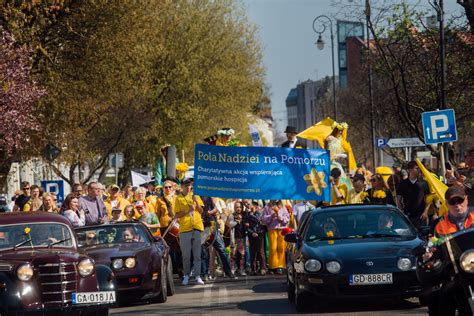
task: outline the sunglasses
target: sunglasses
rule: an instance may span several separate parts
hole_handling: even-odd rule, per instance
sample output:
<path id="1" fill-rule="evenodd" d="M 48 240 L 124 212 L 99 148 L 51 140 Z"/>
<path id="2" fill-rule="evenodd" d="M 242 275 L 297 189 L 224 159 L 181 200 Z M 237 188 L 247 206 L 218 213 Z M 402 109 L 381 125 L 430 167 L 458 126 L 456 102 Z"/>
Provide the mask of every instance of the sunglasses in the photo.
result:
<path id="1" fill-rule="evenodd" d="M 30 190 L 30 187 L 26 187 L 24 188 L 22 189 L 24 190 Z"/>
<path id="2" fill-rule="evenodd" d="M 454 197 L 448 200 L 448 204 L 453 206 L 458 204 L 462 204 L 465 200 L 465 196 L 464 198 L 458 197 Z"/>
<path id="3" fill-rule="evenodd" d="M 170 189 L 173 187 L 171 186 L 164 186 L 164 189 Z"/>

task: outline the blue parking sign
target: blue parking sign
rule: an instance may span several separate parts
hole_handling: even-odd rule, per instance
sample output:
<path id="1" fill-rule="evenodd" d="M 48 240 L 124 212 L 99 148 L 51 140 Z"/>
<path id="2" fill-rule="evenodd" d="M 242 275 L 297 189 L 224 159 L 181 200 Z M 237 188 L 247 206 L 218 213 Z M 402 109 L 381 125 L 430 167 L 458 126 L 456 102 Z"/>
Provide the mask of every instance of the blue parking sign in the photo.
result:
<path id="1" fill-rule="evenodd" d="M 57 197 L 57 201 L 61 203 L 64 201 L 64 181 L 62 180 L 44 180 L 46 181 L 41 181 L 41 186 L 44 192 L 54 193 Z"/>
<path id="2" fill-rule="evenodd" d="M 425 112 L 422 113 L 422 121 L 425 140 L 425 144 L 435 144 L 440 143 L 457 141 L 457 134 L 455 117 L 455 113 L 453 109 Z"/>

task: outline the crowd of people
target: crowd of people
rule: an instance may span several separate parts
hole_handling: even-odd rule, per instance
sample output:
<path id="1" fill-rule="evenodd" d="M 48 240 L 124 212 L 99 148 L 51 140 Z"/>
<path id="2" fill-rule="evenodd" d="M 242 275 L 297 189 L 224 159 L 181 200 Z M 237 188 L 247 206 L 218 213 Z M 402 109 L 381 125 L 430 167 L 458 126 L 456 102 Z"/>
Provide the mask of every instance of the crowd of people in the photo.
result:
<path id="1" fill-rule="evenodd" d="M 139 221 L 148 227 L 154 236 L 160 235 L 170 244 L 174 270 L 181 275 L 183 284 L 188 285 L 191 275 L 199 285 L 218 276 L 233 278 L 248 275 L 283 274 L 285 267 L 285 242 L 281 232 L 285 227 L 296 228 L 304 213 L 322 205 L 356 204 L 360 203 L 393 204 L 403 210 L 413 224 L 418 228 L 433 222 L 439 215 L 440 201 L 423 178 L 418 164 L 413 160 L 405 166 L 394 165 L 390 171 L 372 173 L 360 166 L 356 166 L 350 145 L 345 139 L 347 124 L 331 124 L 331 132 L 318 142 L 322 148 L 330 148 L 331 162 L 330 178 L 332 194 L 331 202 L 309 201 L 224 199 L 215 197 L 201 197 L 193 194 L 193 179 L 184 177 L 183 163 L 177 166 L 177 177 L 167 177 L 161 173 L 159 181 L 149 183 L 139 187 L 126 186 L 122 188 L 114 184 L 106 187 L 97 182 L 73 185 L 70 193 L 59 208 L 54 194 L 41 192 L 41 187 L 23 182 L 13 202 L 12 211 L 32 212 L 36 211 L 55 212 L 68 218 L 74 227 L 125 221 Z M 465 189 L 467 185 L 461 169 L 468 167 L 460 165 L 457 171 L 450 168 L 445 176 L 448 185 Z M 209 138 L 213 146 L 230 146 L 234 131 L 229 128 L 218 130 L 216 137 Z M 286 129 L 288 140 L 281 147 L 304 148 L 304 144 L 296 137 L 297 131 L 293 126 Z M 342 168 L 342 163 L 348 166 L 347 172 Z"/>

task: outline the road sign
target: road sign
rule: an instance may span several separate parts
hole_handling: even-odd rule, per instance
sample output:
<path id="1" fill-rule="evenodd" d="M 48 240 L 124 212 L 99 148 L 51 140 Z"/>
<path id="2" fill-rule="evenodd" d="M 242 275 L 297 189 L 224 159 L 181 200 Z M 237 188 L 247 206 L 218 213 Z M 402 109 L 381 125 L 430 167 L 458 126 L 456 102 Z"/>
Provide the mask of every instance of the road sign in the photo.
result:
<path id="1" fill-rule="evenodd" d="M 440 143 L 457 141 L 457 132 L 456 127 L 455 114 L 453 109 L 448 109 L 444 110 L 427 112 L 422 112 L 422 120 L 425 139 L 425 144 L 435 144 Z"/>
<path id="2" fill-rule="evenodd" d="M 392 138 L 387 141 L 386 145 L 390 147 L 391 148 L 395 148 L 414 147 L 425 146 L 425 144 L 417 137 L 411 137 L 409 138 Z"/>
<path id="3" fill-rule="evenodd" d="M 386 146 L 387 144 L 387 139 L 383 138 L 378 138 L 377 137 L 376 142 L 378 148 L 382 148 Z"/>
<path id="4" fill-rule="evenodd" d="M 124 166 L 124 155 L 121 153 L 114 153 L 109 155 L 109 165 L 110 167 L 119 168 L 123 168 Z"/>
<path id="5" fill-rule="evenodd" d="M 55 194 L 57 198 L 57 202 L 63 203 L 64 199 L 64 181 L 62 180 L 47 180 L 45 181 L 41 181 L 41 185 L 44 192 L 47 192 Z"/>

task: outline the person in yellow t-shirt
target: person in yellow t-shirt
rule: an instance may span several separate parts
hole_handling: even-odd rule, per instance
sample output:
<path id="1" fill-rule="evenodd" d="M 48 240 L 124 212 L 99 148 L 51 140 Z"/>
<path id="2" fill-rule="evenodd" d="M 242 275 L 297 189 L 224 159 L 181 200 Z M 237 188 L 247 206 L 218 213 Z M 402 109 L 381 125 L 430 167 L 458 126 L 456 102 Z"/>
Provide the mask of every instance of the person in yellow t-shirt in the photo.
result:
<path id="1" fill-rule="evenodd" d="M 123 212 L 126 206 L 131 204 L 130 203 L 130 202 L 122 197 L 120 192 L 120 188 L 116 185 L 112 185 L 110 188 L 109 192 L 109 196 L 104 202 L 104 203 L 106 207 L 109 220 L 112 218 L 112 209 L 120 209 L 122 210 L 121 219 L 125 219 L 125 215 Z"/>
<path id="2" fill-rule="evenodd" d="M 348 188 L 346 184 L 340 182 L 341 175 L 342 173 L 340 169 L 336 167 L 331 170 L 331 175 L 330 179 L 332 191 L 332 198 L 331 205 L 343 204 L 347 204 Z"/>
<path id="3" fill-rule="evenodd" d="M 160 222 L 161 228 L 161 232 L 163 235 L 170 224 L 174 215 L 174 207 L 176 196 L 175 189 L 176 191 L 176 183 L 170 179 L 166 179 L 163 184 L 163 195 L 157 199 L 157 203 L 156 214 Z"/>
<path id="4" fill-rule="evenodd" d="M 189 281 L 189 277 L 191 270 L 191 251 L 193 255 L 193 268 L 197 284 L 204 284 L 204 283 L 200 276 L 201 266 L 201 235 L 204 229 L 201 215 L 203 211 L 202 200 L 200 204 L 198 197 L 193 195 L 193 183 L 192 179 L 184 179 L 181 183 L 181 193 L 176 197 L 175 204 L 175 218 L 178 219 L 180 227 L 180 246 L 182 255 L 184 275 L 182 283 L 184 285 L 188 285 Z"/>
<path id="5" fill-rule="evenodd" d="M 364 199 L 364 193 L 366 184 L 365 183 L 365 177 L 361 174 L 355 174 L 352 178 L 353 189 L 349 190 L 347 200 L 348 204 L 362 204 Z"/>

